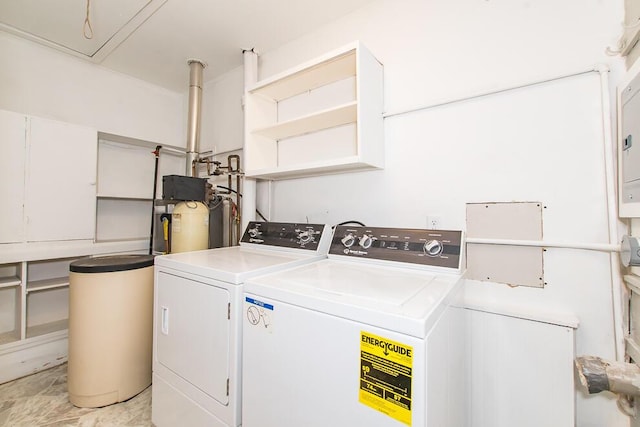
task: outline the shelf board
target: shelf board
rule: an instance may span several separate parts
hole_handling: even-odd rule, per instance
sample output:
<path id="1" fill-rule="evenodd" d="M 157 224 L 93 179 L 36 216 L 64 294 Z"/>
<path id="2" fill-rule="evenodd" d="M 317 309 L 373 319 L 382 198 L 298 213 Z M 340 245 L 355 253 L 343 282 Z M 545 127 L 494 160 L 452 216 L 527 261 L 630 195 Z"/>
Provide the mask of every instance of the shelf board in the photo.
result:
<path id="1" fill-rule="evenodd" d="M 0 262 L 5 264 L 26 261 L 48 260 L 64 258 L 76 258 L 91 255 L 104 255 L 112 253 L 124 253 L 128 251 L 135 251 L 148 249 L 149 240 L 147 236 L 145 239 L 137 240 L 120 240 L 112 242 L 76 241 L 28 242 L 30 243 L 6 244 L 0 245 Z"/>
<path id="2" fill-rule="evenodd" d="M 0 278 L 0 288 L 12 287 L 21 285 L 22 282 L 20 278 L 16 276 L 11 276 L 13 277 L 6 277 Z"/>
<path id="3" fill-rule="evenodd" d="M 355 101 L 291 120 L 283 122 L 270 126 L 254 130 L 252 133 L 260 135 L 277 140 L 288 138 L 338 126 L 351 123 L 355 123 L 357 119 L 357 102 Z"/>
<path id="4" fill-rule="evenodd" d="M 245 175 L 249 177 L 272 180 L 285 179 L 327 174 L 329 173 L 381 169 L 383 165 L 376 165 L 362 162 L 359 156 L 351 156 L 343 158 L 317 162 L 311 162 L 292 165 L 284 167 L 277 167 L 252 170 L 246 171 Z"/>
<path id="5" fill-rule="evenodd" d="M 149 197 L 126 196 L 110 195 L 98 194 L 96 199 L 113 200 L 135 201 L 138 201 L 149 202 L 153 201 L 153 199 Z"/>
<path id="6" fill-rule="evenodd" d="M 250 93 L 262 96 L 276 102 L 317 88 L 356 75 L 356 48 L 351 46 L 351 49 L 337 56 L 334 52 L 326 55 L 326 59 L 315 60 L 296 68 L 277 75 L 257 83 L 254 87 L 249 89 Z"/>
<path id="7" fill-rule="evenodd" d="M 38 336 L 45 335 L 50 333 L 68 329 L 68 318 L 60 320 L 43 324 L 27 327 L 26 338 L 30 338 Z"/>
<path id="8" fill-rule="evenodd" d="M 69 284 L 69 277 L 62 277 L 60 278 L 55 278 L 33 281 L 27 283 L 27 293 L 31 292 L 67 287 Z"/>
<path id="9" fill-rule="evenodd" d="M 8 343 L 15 342 L 20 340 L 20 333 L 17 331 L 10 331 L 8 332 L 0 333 L 0 345 L 3 345 Z"/>

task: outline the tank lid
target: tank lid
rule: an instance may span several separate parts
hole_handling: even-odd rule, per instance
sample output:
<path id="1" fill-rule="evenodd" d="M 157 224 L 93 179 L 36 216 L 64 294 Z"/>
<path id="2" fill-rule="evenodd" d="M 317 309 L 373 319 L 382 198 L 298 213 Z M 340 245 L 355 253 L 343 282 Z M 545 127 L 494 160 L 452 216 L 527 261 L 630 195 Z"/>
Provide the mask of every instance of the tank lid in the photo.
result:
<path id="1" fill-rule="evenodd" d="M 125 271 L 143 268 L 153 266 L 154 262 L 154 256 L 150 255 L 144 255 L 129 254 L 125 255 L 118 255 L 95 257 L 87 257 L 79 259 L 70 263 L 70 271 L 80 273 L 99 273 Z"/>

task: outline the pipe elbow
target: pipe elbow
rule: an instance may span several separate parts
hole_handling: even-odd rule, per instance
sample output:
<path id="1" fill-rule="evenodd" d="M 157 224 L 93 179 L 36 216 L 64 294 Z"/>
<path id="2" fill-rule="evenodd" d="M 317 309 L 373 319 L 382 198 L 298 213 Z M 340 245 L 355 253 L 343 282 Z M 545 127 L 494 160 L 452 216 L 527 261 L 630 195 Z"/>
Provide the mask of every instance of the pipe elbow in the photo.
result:
<path id="1" fill-rule="evenodd" d="M 604 391 L 609 391 L 613 393 L 632 396 L 640 396 L 640 367 L 633 363 L 626 363 L 606 360 L 595 356 L 582 356 L 576 358 L 574 363 L 581 383 L 588 391 L 590 395 Z"/>

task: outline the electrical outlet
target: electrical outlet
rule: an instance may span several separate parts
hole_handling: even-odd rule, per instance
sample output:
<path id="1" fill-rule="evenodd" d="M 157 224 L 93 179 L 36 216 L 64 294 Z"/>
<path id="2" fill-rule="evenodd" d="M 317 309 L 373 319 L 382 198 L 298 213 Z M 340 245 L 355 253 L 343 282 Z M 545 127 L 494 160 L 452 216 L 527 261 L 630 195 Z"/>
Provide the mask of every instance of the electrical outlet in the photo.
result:
<path id="1" fill-rule="evenodd" d="M 427 218 L 427 229 L 439 229 L 441 221 L 441 217 L 438 215 L 428 215 Z"/>

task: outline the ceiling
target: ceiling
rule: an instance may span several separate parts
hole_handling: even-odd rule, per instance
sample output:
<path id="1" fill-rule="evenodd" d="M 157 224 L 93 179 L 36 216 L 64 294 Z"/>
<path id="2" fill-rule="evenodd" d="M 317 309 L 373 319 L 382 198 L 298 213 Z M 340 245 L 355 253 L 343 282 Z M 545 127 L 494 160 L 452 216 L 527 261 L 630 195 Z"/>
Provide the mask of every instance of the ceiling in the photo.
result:
<path id="1" fill-rule="evenodd" d="M 0 29 L 82 58 L 109 68 L 175 91 L 186 91 L 188 84 L 188 59 L 195 58 L 209 64 L 203 73 L 206 82 L 242 65 L 242 50 L 254 48 L 259 53 L 266 52 L 347 14 L 374 0 L 0 0 Z M 87 5 L 89 10 L 87 23 Z"/>

